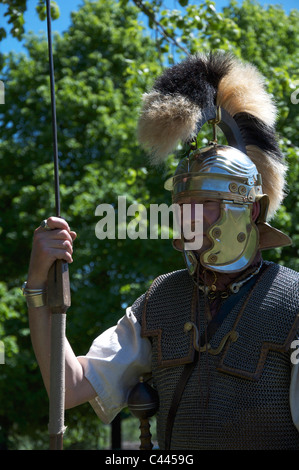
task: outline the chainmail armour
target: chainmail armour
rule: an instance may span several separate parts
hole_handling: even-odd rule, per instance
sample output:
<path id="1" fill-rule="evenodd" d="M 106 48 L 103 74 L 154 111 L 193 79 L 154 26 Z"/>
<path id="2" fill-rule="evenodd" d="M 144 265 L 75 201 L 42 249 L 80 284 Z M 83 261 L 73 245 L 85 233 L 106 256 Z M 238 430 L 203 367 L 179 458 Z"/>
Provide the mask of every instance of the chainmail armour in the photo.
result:
<path id="1" fill-rule="evenodd" d="M 263 268 L 256 283 L 249 293 L 245 293 L 228 314 L 210 341 L 211 348 L 217 348 L 224 336 L 233 329 L 240 335 L 235 342 L 227 341 L 221 352 L 217 355 L 201 352 L 180 402 L 174 422 L 170 449 L 192 450 L 201 449 L 222 450 L 299 449 L 299 434 L 293 423 L 289 407 L 289 391 L 291 366 L 289 348 L 298 328 L 299 297 L 298 274 L 291 270 L 265 261 Z M 204 301 L 203 293 L 197 294 L 197 289 L 187 271 L 182 270 L 158 277 L 147 293 L 134 303 L 133 312 L 142 326 L 142 335 L 151 338 L 153 350 L 152 371 L 154 385 L 159 394 L 160 405 L 157 417 L 158 440 L 160 449 L 165 449 L 165 430 L 167 417 L 174 393 L 185 364 L 193 361 L 195 353 L 193 345 L 194 331 L 184 331 L 184 324 L 191 321 L 200 326 L 201 335 L 205 328 Z"/>

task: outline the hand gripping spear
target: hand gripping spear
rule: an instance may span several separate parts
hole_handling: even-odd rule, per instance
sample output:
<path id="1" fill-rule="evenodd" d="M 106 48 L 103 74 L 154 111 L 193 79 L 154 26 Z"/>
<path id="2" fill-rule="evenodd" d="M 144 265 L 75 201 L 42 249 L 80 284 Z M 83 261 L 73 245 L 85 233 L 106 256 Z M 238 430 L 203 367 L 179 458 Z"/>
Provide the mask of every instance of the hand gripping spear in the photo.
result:
<path id="1" fill-rule="evenodd" d="M 51 350 L 50 373 L 50 389 L 49 422 L 50 450 L 63 450 L 64 418 L 65 384 L 65 336 L 66 312 L 71 303 L 68 264 L 62 260 L 56 260 L 49 271 L 48 280 L 48 286 L 47 303 L 52 313 L 51 324 Z M 51 30 L 50 0 L 46 0 L 47 14 L 48 44 L 51 98 L 53 142 L 54 162 L 55 198 L 56 212 L 56 216 L 60 217 L 59 169 L 57 135 L 55 93 L 54 70 L 52 47 Z"/>

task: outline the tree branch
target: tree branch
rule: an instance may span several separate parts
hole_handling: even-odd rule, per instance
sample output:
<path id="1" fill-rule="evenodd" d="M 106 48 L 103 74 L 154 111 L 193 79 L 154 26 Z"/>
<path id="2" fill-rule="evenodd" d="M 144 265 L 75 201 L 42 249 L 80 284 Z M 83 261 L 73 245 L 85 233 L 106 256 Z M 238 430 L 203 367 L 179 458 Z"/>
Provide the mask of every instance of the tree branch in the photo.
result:
<path id="1" fill-rule="evenodd" d="M 157 26 L 161 35 L 169 42 L 169 41 L 181 50 L 186 54 L 189 55 L 189 51 L 179 44 L 176 39 L 169 34 L 165 29 L 161 23 L 156 19 L 156 17 L 153 12 L 150 11 L 144 4 L 142 0 L 133 0 L 133 3 Z"/>

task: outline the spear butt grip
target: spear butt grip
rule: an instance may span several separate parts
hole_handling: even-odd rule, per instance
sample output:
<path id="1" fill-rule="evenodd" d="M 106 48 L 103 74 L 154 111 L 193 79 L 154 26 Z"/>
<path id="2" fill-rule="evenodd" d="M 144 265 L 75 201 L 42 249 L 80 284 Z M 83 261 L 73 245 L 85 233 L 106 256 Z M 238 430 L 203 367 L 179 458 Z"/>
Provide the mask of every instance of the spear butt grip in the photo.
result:
<path id="1" fill-rule="evenodd" d="M 59 314 L 64 314 L 71 305 L 71 300 L 70 287 L 69 274 L 68 263 L 63 260 L 56 260 L 51 267 L 48 274 L 48 280 L 47 301 L 48 307 L 51 309 L 52 313 Z"/>

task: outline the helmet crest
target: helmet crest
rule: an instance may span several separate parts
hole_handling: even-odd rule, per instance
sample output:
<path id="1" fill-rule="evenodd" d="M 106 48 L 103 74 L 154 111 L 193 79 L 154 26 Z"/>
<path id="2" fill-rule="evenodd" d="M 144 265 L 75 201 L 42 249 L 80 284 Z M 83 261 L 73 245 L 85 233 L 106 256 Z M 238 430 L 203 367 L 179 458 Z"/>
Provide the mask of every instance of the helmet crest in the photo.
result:
<path id="1" fill-rule="evenodd" d="M 172 191 L 173 202 L 180 202 L 189 197 L 201 201 L 212 198 L 218 200 L 221 206 L 220 218 L 209 229 L 207 234 L 212 246 L 200 255 L 201 265 L 219 272 L 238 272 L 249 266 L 258 250 L 278 246 L 290 245 L 291 241 L 286 235 L 270 226 L 265 220 L 271 219 L 282 202 L 284 195 L 286 165 L 276 140 L 275 129 L 276 109 L 270 95 L 266 92 L 263 78 L 253 65 L 243 63 L 230 54 L 218 53 L 215 54 L 190 56 L 183 62 L 167 69 L 156 81 L 151 91 L 143 96 L 143 106 L 138 125 L 138 134 L 141 145 L 150 153 L 153 164 L 160 164 L 169 153 L 173 152 L 179 141 L 190 143 L 190 154 L 180 162 L 174 176 L 165 183 L 165 188 Z M 218 145 L 215 139 L 208 148 L 191 151 L 191 145 L 203 125 L 210 120 L 224 131 L 229 146 Z M 252 217 L 253 203 L 260 201 L 260 217 L 255 221 Z M 184 238 L 173 246 L 184 252 Z"/>

